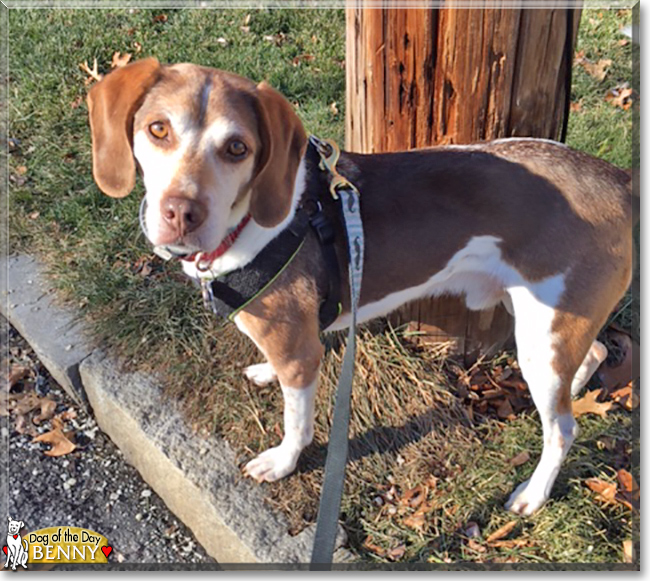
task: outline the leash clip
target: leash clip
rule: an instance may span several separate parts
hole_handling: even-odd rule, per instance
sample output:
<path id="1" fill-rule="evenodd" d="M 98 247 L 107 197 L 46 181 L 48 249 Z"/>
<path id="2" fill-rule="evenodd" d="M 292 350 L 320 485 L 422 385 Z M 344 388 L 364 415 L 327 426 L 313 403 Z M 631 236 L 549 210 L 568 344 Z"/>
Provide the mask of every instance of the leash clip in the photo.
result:
<path id="1" fill-rule="evenodd" d="M 327 170 L 331 177 L 329 189 L 332 196 L 335 200 L 339 200 L 339 190 L 352 190 L 359 196 L 359 192 L 356 187 L 338 172 L 336 166 L 340 156 L 340 150 L 337 144 L 332 140 L 318 138 L 312 135 L 309 139 L 311 143 L 315 146 L 321 158 L 319 166 L 323 170 Z"/>

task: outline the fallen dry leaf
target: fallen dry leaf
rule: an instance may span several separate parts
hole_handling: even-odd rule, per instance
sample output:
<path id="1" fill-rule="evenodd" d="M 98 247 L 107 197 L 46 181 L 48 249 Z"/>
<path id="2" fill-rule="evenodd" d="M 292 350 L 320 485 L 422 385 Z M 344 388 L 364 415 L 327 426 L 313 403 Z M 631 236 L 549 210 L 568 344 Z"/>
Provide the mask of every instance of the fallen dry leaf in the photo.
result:
<path id="1" fill-rule="evenodd" d="M 492 546 L 498 548 L 505 548 L 509 549 L 522 547 L 530 545 L 530 541 L 525 539 L 513 539 L 511 540 L 498 540 L 491 543 Z"/>
<path id="2" fill-rule="evenodd" d="M 487 537 L 486 542 L 489 544 L 504 538 L 515 528 L 518 522 L 517 520 L 512 520 L 501 527 Z"/>
<path id="3" fill-rule="evenodd" d="M 371 538 L 369 535 L 365 540 L 363 544 L 364 547 L 379 556 L 385 556 L 387 550 L 373 543 Z"/>
<path id="4" fill-rule="evenodd" d="M 508 462 L 511 466 L 516 467 L 520 466 L 526 463 L 530 458 L 530 454 L 526 451 L 522 451 L 514 457 L 509 460 Z"/>
<path id="5" fill-rule="evenodd" d="M 404 544 L 400 544 L 395 547 L 389 550 L 386 556 L 389 560 L 395 561 L 401 558 L 406 553 L 406 548 Z"/>
<path id="6" fill-rule="evenodd" d="M 634 477 L 626 469 L 620 469 L 617 473 L 617 479 L 621 488 L 619 492 L 616 496 L 616 500 L 617 500 L 629 508 L 637 510 L 640 508 L 640 489 Z"/>
<path id="7" fill-rule="evenodd" d="M 337 104 L 335 101 L 331 103 L 329 107 L 330 110 L 333 115 L 338 115 L 339 111 L 338 106 L 337 108 Z"/>
<path id="8" fill-rule="evenodd" d="M 581 111 L 582 109 L 582 103 L 581 101 L 579 102 L 572 102 L 570 105 L 570 111 L 576 113 Z"/>
<path id="9" fill-rule="evenodd" d="M 585 483 L 592 491 L 596 493 L 597 498 L 607 503 L 614 503 L 617 491 L 617 487 L 616 483 L 610 483 L 597 478 L 590 478 L 585 481 Z"/>
<path id="10" fill-rule="evenodd" d="M 148 255 L 144 255 L 138 258 L 134 264 L 134 270 L 142 276 L 147 277 L 152 273 L 153 269 L 152 262 L 151 263 L 152 257 Z"/>
<path id="11" fill-rule="evenodd" d="M 422 513 L 417 513 L 409 517 L 404 518 L 403 524 L 419 532 L 423 532 L 426 522 L 425 515 Z"/>
<path id="12" fill-rule="evenodd" d="M 623 491 L 633 493 L 639 493 L 639 488 L 637 483 L 632 474 L 628 471 L 624 469 L 620 469 L 617 473 L 617 478 L 621 486 Z"/>
<path id="13" fill-rule="evenodd" d="M 118 50 L 113 54 L 111 64 L 111 68 L 119 68 L 123 67 L 127 65 L 131 59 L 132 55 L 129 53 L 125 53 L 123 56 Z"/>
<path id="14" fill-rule="evenodd" d="M 29 435 L 33 437 L 37 436 L 38 434 L 31 422 L 28 422 L 26 415 L 21 414 L 16 416 L 14 428 L 17 433 L 22 435 L 25 434 Z"/>
<path id="15" fill-rule="evenodd" d="M 139 42 L 135 41 L 133 43 L 134 50 L 135 48 L 135 53 L 138 54 L 142 51 L 142 46 Z"/>
<path id="16" fill-rule="evenodd" d="M 619 107 L 625 111 L 629 109 L 634 101 L 634 92 L 630 87 L 625 86 L 621 87 L 615 87 L 609 90 L 605 96 L 605 100 L 615 107 Z"/>
<path id="17" fill-rule="evenodd" d="M 474 551 L 479 553 L 483 553 L 487 551 L 487 548 L 472 538 L 470 538 L 467 542 L 467 546 Z"/>
<path id="18" fill-rule="evenodd" d="M 86 61 L 79 65 L 80 69 L 89 76 L 83 81 L 86 86 L 95 81 L 99 81 L 103 78 L 102 74 L 98 73 L 98 68 L 97 59 L 95 58 L 93 62 L 93 68 L 91 69 Z"/>
<path id="19" fill-rule="evenodd" d="M 606 418 L 608 411 L 614 406 L 614 402 L 610 401 L 604 402 L 598 402 L 597 399 L 605 389 L 601 389 L 599 390 L 587 391 L 583 397 L 573 402 L 572 406 L 574 418 L 588 413 L 600 415 L 602 418 Z"/>
<path id="20" fill-rule="evenodd" d="M 608 69 L 612 63 L 612 59 L 601 59 L 596 63 L 585 63 L 582 65 L 588 73 L 598 81 L 602 81 L 605 77 Z"/>
<path id="21" fill-rule="evenodd" d="M 413 508 L 419 506 L 425 499 L 427 495 L 427 489 L 423 485 L 419 485 L 415 487 L 408 490 L 404 493 L 400 499 L 400 504 L 405 504 Z"/>
<path id="22" fill-rule="evenodd" d="M 7 391 L 11 390 L 16 384 L 29 375 L 29 367 L 21 365 L 15 364 L 11 366 L 7 379 Z"/>
<path id="23" fill-rule="evenodd" d="M 631 411 L 639 406 L 640 402 L 639 396 L 638 396 L 631 383 L 624 387 L 616 390 L 610 394 L 610 398 L 629 411 Z"/>
<path id="24" fill-rule="evenodd" d="M 17 399 L 12 411 L 17 415 L 23 415 L 28 413 L 40 406 L 40 399 L 35 393 L 31 392 L 26 394 L 22 397 Z"/>
<path id="25" fill-rule="evenodd" d="M 634 547 L 632 539 L 628 539 L 623 542 L 623 547 L 624 563 L 634 563 Z"/>
<path id="26" fill-rule="evenodd" d="M 165 14 L 159 14 L 154 17 L 153 20 L 154 23 L 166 23 L 168 20 L 168 16 Z"/>
<path id="27" fill-rule="evenodd" d="M 49 398 L 40 398 L 40 413 L 32 419 L 33 423 L 37 425 L 44 421 L 51 419 L 54 415 L 56 409 L 57 403 Z"/>
<path id="28" fill-rule="evenodd" d="M 292 59 L 292 64 L 294 67 L 299 66 L 301 62 L 310 62 L 315 60 L 315 56 L 308 54 L 302 54 L 297 56 Z"/>
<path id="29" fill-rule="evenodd" d="M 593 63 L 586 58 L 583 51 L 581 51 L 575 55 L 574 63 L 583 67 L 586 72 L 597 80 L 600 81 L 604 80 L 608 70 L 612 63 L 612 59 L 600 59 L 597 63 Z"/>
<path id="30" fill-rule="evenodd" d="M 72 452 L 76 448 L 75 444 L 70 441 L 61 430 L 57 428 L 49 432 L 40 435 L 33 439 L 33 442 L 40 442 L 52 445 L 51 449 L 45 451 L 44 455 L 56 457 L 68 454 Z"/>
<path id="31" fill-rule="evenodd" d="M 61 419 L 65 421 L 69 421 L 76 418 L 77 414 L 76 410 L 72 408 L 68 408 L 68 409 L 64 411 L 57 415 L 61 418 Z"/>

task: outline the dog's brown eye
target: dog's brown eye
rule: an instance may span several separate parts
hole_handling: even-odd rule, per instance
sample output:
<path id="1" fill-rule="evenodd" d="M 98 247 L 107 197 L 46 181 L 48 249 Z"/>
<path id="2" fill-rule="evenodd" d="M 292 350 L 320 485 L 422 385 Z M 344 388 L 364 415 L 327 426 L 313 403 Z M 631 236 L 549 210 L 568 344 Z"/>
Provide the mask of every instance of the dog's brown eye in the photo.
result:
<path id="1" fill-rule="evenodd" d="M 168 134 L 168 130 L 167 125 L 161 122 L 153 122 L 149 127 L 150 132 L 155 138 L 160 139 L 164 139 Z"/>
<path id="2" fill-rule="evenodd" d="M 246 146 L 243 142 L 238 140 L 233 140 L 228 146 L 227 150 L 230 155 L 234 157 L 241 157 L 246 154 L 247 150 Z"/>

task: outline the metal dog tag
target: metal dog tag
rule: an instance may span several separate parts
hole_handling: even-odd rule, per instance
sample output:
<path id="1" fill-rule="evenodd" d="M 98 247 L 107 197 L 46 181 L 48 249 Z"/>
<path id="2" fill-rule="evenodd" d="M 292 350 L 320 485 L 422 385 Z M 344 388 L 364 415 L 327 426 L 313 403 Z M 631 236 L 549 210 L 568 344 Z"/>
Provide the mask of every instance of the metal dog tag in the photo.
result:
<path id="1" fill-rule="evenodd" d="M 153 251 L 153 252 L 161 258 L 166 261 L 170 260 L 173 256 L 173 255 L 166 247 L 162 246 L 154 246 Z"/>

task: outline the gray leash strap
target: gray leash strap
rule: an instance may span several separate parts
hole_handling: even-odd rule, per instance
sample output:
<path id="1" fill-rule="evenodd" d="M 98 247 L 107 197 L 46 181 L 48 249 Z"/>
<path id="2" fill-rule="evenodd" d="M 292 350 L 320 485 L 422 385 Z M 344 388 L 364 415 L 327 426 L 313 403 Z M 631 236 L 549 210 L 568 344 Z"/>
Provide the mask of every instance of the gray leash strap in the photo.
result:
<path id="1" fill-rule="evenodd" d="M 351 301 L 350 309 L 351 319 L 341 372 L 338 382 L 323 482 L 310 567 L 312 571 L 330 570 L 338 528 L 338 520 L 343 490 L 348 452 L 348 441 L 351 398 L 356 350 L 356 318 L 363 271 L 364 241 L 360 212 L 358 192 L 354 189 L 342 188 L 337 191 L 340 198 L 347 236 L 349 256 L 349 274 Z"/>

